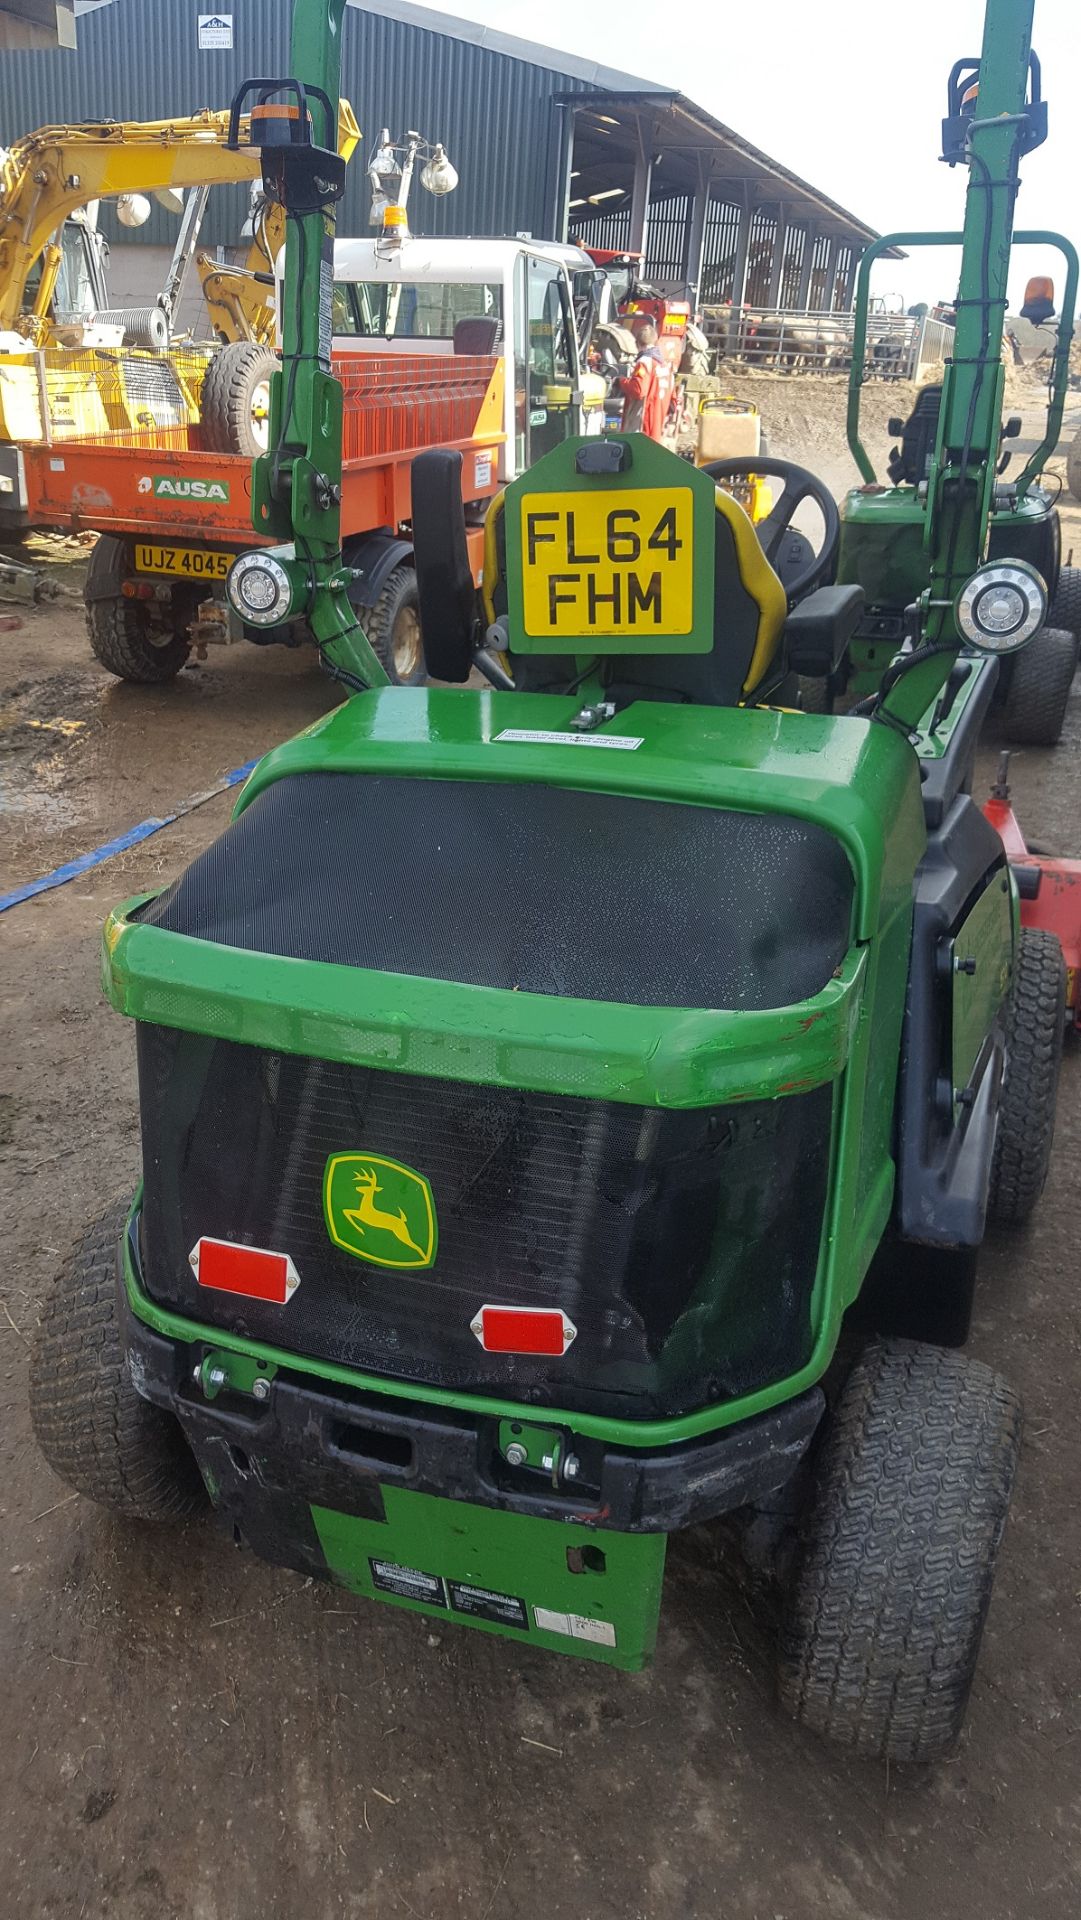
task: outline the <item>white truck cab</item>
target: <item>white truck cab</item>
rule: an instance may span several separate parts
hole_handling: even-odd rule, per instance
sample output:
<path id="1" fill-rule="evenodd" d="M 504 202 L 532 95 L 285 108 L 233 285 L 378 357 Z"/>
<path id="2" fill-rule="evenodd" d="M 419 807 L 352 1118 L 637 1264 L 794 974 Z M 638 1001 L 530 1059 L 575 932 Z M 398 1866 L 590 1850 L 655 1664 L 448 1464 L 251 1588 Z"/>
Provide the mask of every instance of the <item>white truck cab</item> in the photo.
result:
<path id="1" fill-rule="evenodd" d="M 505 437 L 498 478 L 506 483 L 569 435 L 603 431 L 605 382 L 586 365 L 590 337 L 598 320 L 607 318 L 611 297 L 607 279 L 585 252 L 574 246 L 528 239 L 390 237 L 385 233 L 369 238 L 338 239 L 334 253 L 333 331 L 335 353 L 375 352 L 447 356 L 458 354 L 497 356 L 502 363 L 502 404 Z"/>

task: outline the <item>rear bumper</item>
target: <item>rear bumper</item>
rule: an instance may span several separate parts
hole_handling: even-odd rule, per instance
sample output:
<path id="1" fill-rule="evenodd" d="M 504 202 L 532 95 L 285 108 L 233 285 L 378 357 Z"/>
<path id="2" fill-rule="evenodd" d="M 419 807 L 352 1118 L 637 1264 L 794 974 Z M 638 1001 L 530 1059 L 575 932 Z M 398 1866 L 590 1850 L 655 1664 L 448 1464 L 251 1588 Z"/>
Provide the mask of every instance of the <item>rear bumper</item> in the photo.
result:
<path id="1" fill-rule="evenodd" d="M 250 1537 L 252 1512 L 278 1500 L 378 1519 L 387 1489 L 421 1493 L 505 1512 L 623 1532 L 664 1534 L 758 1502 L 785 1484 L 806 1454 L 826 1406 L 818 1386 L 777 1407 L 699 1439 L 649 1451 L 615 1446 L 566 1431 L 566 1448 L 581 1459 L 580 1479 L 554 1488 L 544 1473 L 508 1467 L 498 1448 L 499 1420 L 476 1412 L 424 1403 L 422 1387 L 415 1401 L 340 1387 L 297 1368 L 277 1370 L 261 1403 L 238 1382 L 208 1400 L 194 1376 L 212 1350 L 204 1338 L 186 1342 L 154 1332 L 134 1313 L 123 1276 L 123 1245 L 118 1263 L 119 1314 L 131 1375 L 142 1397 L 176 1415 L 217 1500 Z M 138 1272 L 135 1214 L 127 1236 L 127 1256 Z M 547 1426 L 543 1410 L 522 1406 L 522 1421 Z"/>

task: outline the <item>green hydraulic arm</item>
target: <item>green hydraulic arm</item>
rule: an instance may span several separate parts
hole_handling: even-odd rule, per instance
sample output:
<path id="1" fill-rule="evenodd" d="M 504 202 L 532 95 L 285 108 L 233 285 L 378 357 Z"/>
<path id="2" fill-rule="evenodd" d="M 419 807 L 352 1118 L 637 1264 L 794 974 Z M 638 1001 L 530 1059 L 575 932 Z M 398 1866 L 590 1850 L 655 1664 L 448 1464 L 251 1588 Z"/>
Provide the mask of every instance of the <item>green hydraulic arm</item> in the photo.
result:
<path id="1" fill-rule="evenodd" d="M 250 95 L 250 140 L 261 149 L 265 192 L 285 209 L 288 225 L 282 305 L 282 362 L 271 383 L 268 452 L 253 463 L 252 519 L 255 530 L 280 544 L 246 558 L 230 577 L 229 594 L 236 611 L 250 618 L 243 591 L 243 578 L 269 557 L 276 563 L 281 602 L 274 605 L 274 624 L 305 618 L 332 673 L 354 689 L 386 684 L 387 677 L 356 618 L 347 593 L 352 575 L 341 559 L 341 513 L 343 396 L 331 367 L 333 258 L 337 203 L 344 186 L 344 164 L 336 152 L 345 0 L 294 0 L 290 78 L 245 80 L 233 103 L 233 141 L 239 138 L 241 108 Z M 264 573 L 257 590 L 269 593 Z"/>
<path id="2" fill-rule="evenodd" d="M 950 114 L 943 126 L 944 159 L 969 167 L 953 355 L 946 366 L 936 442 L 927 484 L 926 521 L 929 584 L 919 604 L 919 625 L 914 651 L 888 674 L 874 717 L 912 732 L 944 686 L 962 640 L 953 614 L 956 595 L 984 558 L 998 456 L 1004 380 L 1001 352 L 1020 158 L 1046 136 L 1046 111 L 1040 99 L 1039 70 L 1030 46 L 1034 0 L 987 0 L 981 59 L 956 62 L 950 81 Z M 866 478 L 856 426 L 862 358 L 854 350 L 849 420 L 850 443 Z M 902 244 L 949 241 L 954 235 L 904 236 Z M 866 277 L 860 290 L 866 322 Z"/>

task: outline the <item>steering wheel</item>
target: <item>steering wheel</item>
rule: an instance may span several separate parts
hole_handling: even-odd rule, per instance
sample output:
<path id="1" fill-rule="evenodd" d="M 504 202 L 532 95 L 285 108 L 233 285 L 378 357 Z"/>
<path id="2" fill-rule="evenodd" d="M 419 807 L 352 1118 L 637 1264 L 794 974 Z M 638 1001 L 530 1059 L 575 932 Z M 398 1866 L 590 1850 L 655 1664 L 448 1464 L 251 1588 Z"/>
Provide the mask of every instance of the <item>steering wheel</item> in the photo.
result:
<path id="1" fill-rule="evenodd" d="M 814 589 L 832 573 L 840 539 L 840 521 L 837 505 L 824 483 L 807 470 L 791 462 L 763 455 L 719 460 L 705 464 L 701 470 L 720 485 L 754 476 L 781 480 L 784 488 L 767 517 L 753 528 L 767 559 L 779 574 L 790 601 L 796 601 Z M 818 552 L 782 568 L 780 563 L 782 546 L 786 535 L 793 535 L 809 548 L 811 544 L 791 526 L 796 512 L 804 499 L 811 499 L 820 511 L 824 524 L 823 542 Z"/>

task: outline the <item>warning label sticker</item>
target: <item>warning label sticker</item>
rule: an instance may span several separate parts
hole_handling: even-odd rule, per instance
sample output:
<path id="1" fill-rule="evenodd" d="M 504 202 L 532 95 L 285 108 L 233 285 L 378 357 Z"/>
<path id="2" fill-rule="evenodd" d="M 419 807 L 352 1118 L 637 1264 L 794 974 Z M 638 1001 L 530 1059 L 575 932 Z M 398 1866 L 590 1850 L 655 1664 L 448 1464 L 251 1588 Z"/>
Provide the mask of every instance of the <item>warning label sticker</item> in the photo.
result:
<path id="1" fill-rule="evenodd" d="M 369 1564 L 373 1585 L 377 1590 L 427 1604 L 446 1608 L 448 1604 L 443 1580 L 420 1570 L 370 1557 Z"/>
<path id="2" fill-rule="evenodd" d="M 616 1643 L 615 1626 L 610 1622 L 535 1606 L 533 1610 L 535 1624 L 538 1629 L 600 1644 L 614 1647 Z"/>
<path id="3" fill-rule="evenodd" d="M 451 1608 L 476 1618 L 482 1618 L 502 1626 L 511 1626 L 528 1632 L 528 1617 L 526 1607 L 522 1600 L 502 1593 L 450 1580 L 448 1584 Z"/>

